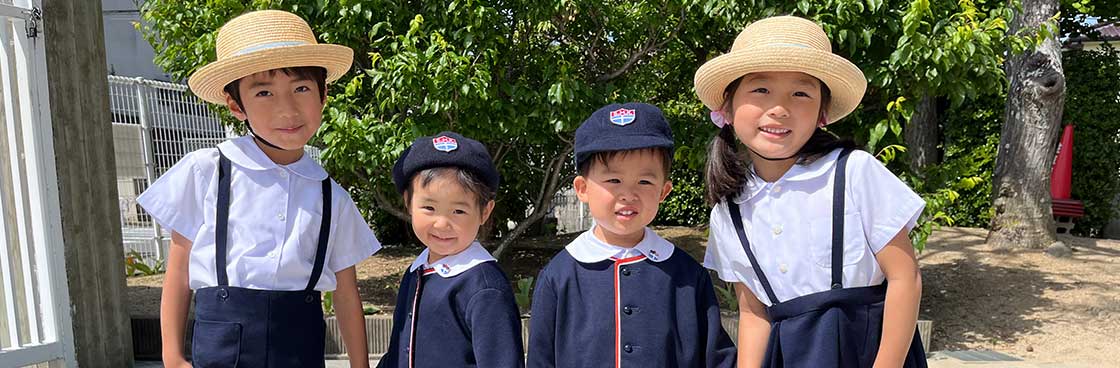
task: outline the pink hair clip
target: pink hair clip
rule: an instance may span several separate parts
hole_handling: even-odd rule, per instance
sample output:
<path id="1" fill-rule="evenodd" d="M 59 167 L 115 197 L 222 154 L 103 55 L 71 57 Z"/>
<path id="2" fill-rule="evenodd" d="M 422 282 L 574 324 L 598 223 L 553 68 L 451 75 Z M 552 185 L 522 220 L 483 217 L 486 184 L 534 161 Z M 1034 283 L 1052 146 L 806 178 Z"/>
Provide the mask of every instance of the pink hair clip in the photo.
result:
<path id="1" fill-rule="evenodd" d="M 710 118 L 713 124 L 722 129 L 727 123 L 727 121 L 722 112 L 716 111 L 710 111 Z"/>

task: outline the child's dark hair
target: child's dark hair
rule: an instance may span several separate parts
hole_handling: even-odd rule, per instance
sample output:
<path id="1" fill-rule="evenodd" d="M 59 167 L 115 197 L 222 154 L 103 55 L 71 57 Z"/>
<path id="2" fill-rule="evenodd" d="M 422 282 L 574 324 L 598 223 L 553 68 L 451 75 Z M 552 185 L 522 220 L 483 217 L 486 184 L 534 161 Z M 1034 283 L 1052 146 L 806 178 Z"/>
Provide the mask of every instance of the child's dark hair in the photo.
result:
<path id="1" fill-rule="evenodd" d="M 660 158 L 665 178 L 669 178 L 672 162 L 672 153 L 670 149 L 663 147 L 651 147 L 632 150 L 606 151 L 592 153 L 590 157 L 588 157 L 582 161 L 577 169 L 580 176 L 587 176 L 593 163 L 597 162 L 603 165 L 607 165 L 610 161 L 616 157 L 632 154 L 650 153 Z"/>
<path id="2" fill-rule="evenodd" d="M 715 205 L 728 196 L 738 194 L 749 179 L 747 163 L 739 156 L 738 141 L 731 123 L 724 125 L 709 146 L 707 163 L 705 169 L 706 194 L 705 199 L 709 205 Z M 857 148 L 855 142 L 849 139 L 842 139 L 818 127 L 810 138 L 798 151 L 798 164 L 806 164 L 822 155 L 830 152 L 837 148 Z M 730 121 L 732 100 L 737 89 L 743 78 L 741 77 L 728 85 L 724 92 L 724 113 Z M 827 108 L 831 100 L 831 90 L 821 81 L 821 116 L 825 116 Z"/>
<path id="3" fill-rule="evenodd" d="M 302 67 L 292 67 L 268 70 L 270 76 L 278 71 L 292 77 L 311 80 L 315 82 L 318 87 L 319 94 L 321 100 L 325 99 L 325 87 L 327 74 L 327 70 L 323 67 L 311 66 L 306 66 Z M 242 77 L 228 84 L 224 87 L 224 91 L 232 97 L 239 107 L 244 108 L 239 88 Z"/>
<path id="4" fill-rule="evenodd" d="M 495 189 L 486 185 L 484 181 L 471 171 L 452 166 L 444 166 L 425 169 L 415 173 L 408 184 L 408 190 L 404 192 L 406 206 L 408 206 L 411 202 L 413 192 L 412 187 L 418 180 L 420 185 L 425 187 L 438 177 L 451 178 L 466 191 L 474 195 L 476 201 L 480 209 L 485 208 L 488 203 L 495 198 L 496 194 Z"/>

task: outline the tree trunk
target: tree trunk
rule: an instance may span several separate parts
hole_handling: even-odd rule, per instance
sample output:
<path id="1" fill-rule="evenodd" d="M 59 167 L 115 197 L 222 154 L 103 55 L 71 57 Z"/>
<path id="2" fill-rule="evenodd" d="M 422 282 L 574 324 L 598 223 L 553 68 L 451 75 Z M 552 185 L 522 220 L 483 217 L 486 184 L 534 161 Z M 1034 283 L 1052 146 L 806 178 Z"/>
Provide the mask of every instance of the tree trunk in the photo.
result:
<path id="1" fill-rule="evenodd" d="M 934 96 L 923 96 L 919 102 L 912 117 L 905 127 L 905 139 L 909 154 L 910 166 L 913 172 L 920 174 L 929 166 L 939 163 L 940 159 L 939 151 L 937 146 L 940 141 L 940 115 L 938 109 L 938 99 Z"/>
<path id="2" fill-rule="evenodd" d="M 987 239 L 989 245 L 999 248 L 1043 248 L 1055 241 L 1054 223 L 1051 211 L 1051 199 L 1049 191 L 1051 169 L 1059 136 L 1065 89 L 1059 42 L 1053 34 L 1035 49 L 1009 57 L 1005 65 L 1010 82 L 1006 105 L 1005 122 L 1002 128 L 993 181 L 993 204 L 995 212 Z M 1058 0 L 1023 0 L 1022 12 L 1016 15 L 1008 33 L 1015 33 L 1025 29 L 1036 29 L 1058 11 Z"/>

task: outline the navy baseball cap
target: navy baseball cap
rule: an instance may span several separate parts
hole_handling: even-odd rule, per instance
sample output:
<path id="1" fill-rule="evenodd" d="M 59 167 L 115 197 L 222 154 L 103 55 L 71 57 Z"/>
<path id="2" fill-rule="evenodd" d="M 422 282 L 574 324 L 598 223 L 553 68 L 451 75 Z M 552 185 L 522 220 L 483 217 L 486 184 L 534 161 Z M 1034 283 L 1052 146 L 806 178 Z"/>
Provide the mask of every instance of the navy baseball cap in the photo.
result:
<path id="1" fill-rule="evenodd" d="M 500 180 L 500 176 L 485 146 L 479 142 L 454 132 L 445 131 L 432 136 L 419 137 L 402 154 L 395 164 L 392 170 L 393 181 L 399 193 L 403 193 L 408 187 L 414 175 L 419 171 L 439 167 L 456 167 L 472 173 L 493 190 L 497 190 Z"/>
<path id="2" fill-rule="evenodd" d="M 623 104 L 611 104 L 597 110 L 577 128 L 575 138 L 576 167 L 597 152 L 621 151 L 661 147 L 673 151 L 674 143 L 671 129 L 661 110 L 651 104 L 631 102 Z"/>

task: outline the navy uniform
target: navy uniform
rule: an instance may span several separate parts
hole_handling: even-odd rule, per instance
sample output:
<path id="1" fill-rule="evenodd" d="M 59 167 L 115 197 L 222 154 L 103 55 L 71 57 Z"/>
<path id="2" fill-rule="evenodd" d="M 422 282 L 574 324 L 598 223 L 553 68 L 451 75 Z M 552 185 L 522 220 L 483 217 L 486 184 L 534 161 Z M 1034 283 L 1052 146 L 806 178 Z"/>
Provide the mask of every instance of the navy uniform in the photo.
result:
<path id="1" fill-rule="evenodd" d="M 192 241 L 189 264 L 189 286 L 195 293 L 195 320 L 192 353 L 194 367 L 222 366 L 312 367 L 324 365 L 324 325 L 320 292 L 334 290 L 336 286 L 335 273 L 352 266 L 376 252 L 380 245 L 344 189 L 329 179 L 325 171 L 306 155 L 293 164 L 282 166 L 272 162 L 248 135 L 187 155 L 144 192 L 136 201 L 160 223 Z"/>
<path id="2" fill-rule="evenodd" d="M 886 291 L 885 277 L 874 256 L 901 230 L 913 227 L 925 203 L 867 152 L 838 149 L 806 165 L 796 165 L 773 184 L 750 180 L 740 194 L 717 205 L 712 212 L 709 244 L 705 263 L 727 281 L 744 283 L 766 307 L 772 325 L 764 362 L 764 367 L 871 367 L 879 349 Z M 926 367 L 924 351 L 916 330 L 904 367 Z M 890 205 L 884 205 L 882 198 L 890 199 Z"/>
<path id="3" fill-rule="evenodd" d="M 633 248 L 628 249 L 605 244 L 588 231 L 582 234 L 549 262 L 538 278 L 532 304 L 528 367 L 663 367 L 734 367 L 736 350 L 721 324 L 719 307 L 708 271 L 689 256 L 647 228 L 643 240 Z"/>
<path id="4" fill-rule="evenodd" d="M 474 242 L 467 249 L 429 264 L 429 250 L 424 250 L 408 269 L 399 286 L 390 345 L 377 367 L 524 367 L 524 360 L 519 313 L 509 281 L 495 260 L 481 244 Z M 442 132 L 434 136 L 418 138 L 402 155 L 394 167 L 393 175 L 398 191 L 404 193 L 416 172 L 435 167 L 455 167 L 473 173 L 491 189 L 497 190 L 499 176 L 484 145 L 453 132 Z"/>
<path id="5" fill-rule="evenodd" d="M 531 310 L 528 367 L 735 367 L 736 349 L 721 324 L 719 307 L 708 271 L 687 254 L 646 228 L 642 239 L 635 247 L 628 248 L 607 244 L 595 237 L 592 229 L 582 234 L 549 262 L 537 278 Z M 648 104 L 629 103 L 609 105 L 598 110 L 577 129 L 575 146 L 577 166 L 597 152 L 629 150 L 657 147 L 673 149 L 672 133 L 660 110 Z"/>
<path id="6" fill-rule="evenodd" d="M 508 279 L 496 262 L 482 246 L 476 242 L 459 254 L 449 256 L 431 264 L 426 264 L 428 250 L 423 251 L 402 279 L 398 293 L 389 348 L 377 367 L 520 367 L 524 365 L 519 314 Z"/>

